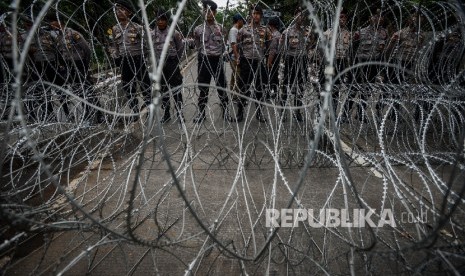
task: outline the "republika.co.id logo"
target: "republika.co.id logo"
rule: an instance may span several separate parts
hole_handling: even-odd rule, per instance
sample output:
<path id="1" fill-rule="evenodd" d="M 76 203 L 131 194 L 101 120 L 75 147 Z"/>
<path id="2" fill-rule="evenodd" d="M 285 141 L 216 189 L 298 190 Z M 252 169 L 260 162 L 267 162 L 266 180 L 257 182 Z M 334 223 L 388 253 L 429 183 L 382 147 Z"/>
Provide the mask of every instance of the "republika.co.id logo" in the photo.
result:
<path id="1" fill-rule="evenodd" d="M 315 216 L 315 213 L 313 209 L 283 209 L 279 210 L 275 209 L 266 209 L 266 227 L 297 227 L 300 222 L 307 222 L 312 227 L 316 228 L 325 227 L 329 228 L 334 227 L 347 227 L 360 228 L 368 226 L 373 227 L 383 227 L 387 225 L 392 227 L 396 227 L 396 224 L 393 213 L 391 209 L 383 209 L 376 223 L 373 219 L 378 216 L 373 216 L 376 210 L 372 209 L 368 210 L 362 209 L 354 209 L 350 210 L 346 209 L 319 209 L 319 216 Z"/>

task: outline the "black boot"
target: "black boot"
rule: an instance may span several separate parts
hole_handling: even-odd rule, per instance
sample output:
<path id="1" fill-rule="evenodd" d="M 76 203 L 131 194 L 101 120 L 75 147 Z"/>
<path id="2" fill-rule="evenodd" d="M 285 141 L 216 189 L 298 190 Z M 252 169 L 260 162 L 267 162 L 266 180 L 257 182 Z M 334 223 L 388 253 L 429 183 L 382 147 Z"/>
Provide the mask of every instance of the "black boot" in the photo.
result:
<path id="1" fill-rule="evenodd" d="M 178 90 L 174 95 L 175 103 L 175 107 L 177 116 L 179 120 L 179 123 L 184 123 L 185 121 L 185 119 L 183 113 L 183 101 L 182 94 L 180 90 Z"/>
<path id="2" fill-rule="evenodd" d="M 185 118 L 182 112 L 181 112 L 179 113 L 178 114 L 178 118 L 180 123 L 185 123 Z"/>
<path id="3" fill-rule="evenodd" d="M 295 119 L 299 122 L 302 122 L 303 120 L 302 114 L 301 114 L 300 110 L 296 110 L 294 114 Z"/>
<path id="4" fill-rule="evenodd" d="M 298 122 L 302 122 L 303 120 L 302 114 L 301 113 L 299 109 L 295 111 L 294 116 Z M 298 95 L 295 95 L 294 104 L 296 107 L 300 107 L 302 106 L 302 102 Z"/>
<path id="5" fill-rule="evenodd" d="M 199 110 L 197 114 L 194 118 L 193 121 L 195 124 L 199 124 L 203 122 L 204 121 L 206 116 L 205 111 L 205 106 L 201 104 L 199 104 Z"/>
<path id="6" fill-rule="evenodd" d="M 94 114 L 92 114 L 92 109 L 91 111 L 89 107 L 89 109 L 86 113 L 86 116 L 88 116 L 90 121 L 92 121 L 92 123 L 101 124 L 105 122 L 105 117 L 103 113 L 99 110 L 96 110 Z M 89 115 L 90 113 L 90 117 Z"/>
<path id="7" fill-rule="evenodd" d="M 193 122 L 196 124 L 200 124 L 204 121 L 206 116 L 205 113 L 206 112 L 200 112 L 194 117 Z"/>
<path id="8" fill-rule="evenodd" d="M 183 114 L 183 110 L 181 108 L 177 108 L 177 116 L 179 120 L 180 123 L 184 123 L 185 121 L 184 115 Z"/>
<path id="9" fill-rule="evenodd" d="M 164 114 L 160 122 L 163 124 L 169 122 L 171 119 L 170 113 L 170 109 L 169 98 L 165 97 L 167 98 L 163 98 L 162 107 L 161 105 L 163 112 L 164 110 Z"/>
<path id="10" fill-rule="evenodd" d="M 223 104 L 221 104 L 222 116 L 222 118 L 226 121 L 228 116 L 227 105 Z"/>
<path id="11" fill-rule="evenodd" d="M 238 122 L 242 122 L 244 120 L 244 116 L 243 111 L 244 111 L 244 107 L 243 103 L 238 103 L 237 106 L 238 107 L 237 111 L 236 120 L 234 121 Z"/>
<path id="12" fill-rule="evenodd" d="M 228 108 L 228 104 L 223 104 L 225 105 L 221 105 L 222 111 L 222 116 L 224 121 L 235 122 L 237 121 L 237 118 L 233 118 L 235 117 L 231 116 L 229 106 Z"/>
<path id="13" fill-rule="evenodd" d="M 265 118 L 263 113 L 262 112 L 262 107 L 261 105 L 257 105 L 257 107 L 256 118 L 259 122 L 264 123 L 266 122 L 266 118 Z"/>
<path id="14" fill-rule="evenodd" d="M 161 123 L 166 123 L 170 121 L 171 119 L 171 118 L 170 114 L 169 109 L 165 109 L 164 115 L 163 116 L 161 120 Z"/>

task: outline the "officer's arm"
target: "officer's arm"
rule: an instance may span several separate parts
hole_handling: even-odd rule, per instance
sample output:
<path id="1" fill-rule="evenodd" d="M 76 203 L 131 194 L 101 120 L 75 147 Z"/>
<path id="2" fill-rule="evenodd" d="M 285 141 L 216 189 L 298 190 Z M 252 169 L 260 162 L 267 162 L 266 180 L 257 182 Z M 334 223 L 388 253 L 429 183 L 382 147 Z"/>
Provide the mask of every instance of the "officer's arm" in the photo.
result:
<path id="1" fill-rule="evenodd" d="M 148 50 L 148 43 L 147 45 L 148 40 L 146 34 L 146 32 L 143 26 L 138 24 L 136 24 L 137 26 L 137 34 L 139 37 L 140 41 L 142 44 L 142 50 L 145 52 L 149 51 Z M 150 32 L 147 34 L 150 35 Z"/>
<path id="2" fill-rule="evenodd" d="M 228 34 L 225 29 L 224 29 L 222 25 L 220 25 L 222 37 L 223 37 L 223 42 L 224 48 L 228 48 L 226 47 L 228 40 Z"/>
<path id="3" fill-rule="evenodd" d="M 267 66 L 271 68 L 276 55 L 278 45 L 277 40 L 276 38 L 272 38 L 269 48 L 269 53 L 267 62 Z"/>
<path id="4" fill-rule="evenodd" d="M 201 42 L 202 37 L 201 39 L 199 32 L 198 34 L 198 32 L 197 28 L 195 29 L 194 30 L 194 44 L 196 49 L 198 50 L 202 47 Z"/>
<path id="5" fill-rule="evenodd" d="M 354 55 L 356 53 L 359 47 L 360 43 L 360 31 L 357 31 L 353 34 L 351 42 Z"/>
<path id="6" fill-rule="evenodd" d="M 235 42 L 232 46 L 235 58 L 236 58 L 236 63 L 239 64 L 240 58 L 239 47 L 239 43 L 242 42 L 242 36 L 241 31 L 238 31 L 236 38 L 236 44 Z"/>
<path id="7" fill-rule="evenodd" d="M 180 62 L 182 60 L 184 52 L 185 49 L 184 44 L 182 40 L 181 34 L 177 31 L 175 31 L 174 37 L 175 45 L 176 43 L 177 56 Z"/>
<path id="8" fill-rule="evenodd" d="M 349 32 L 349 40 L 348 51 L 348 55 L 350 60 L 354 60 L 356 52 L 357 49 L 359 44 L 358 41 L 354 41 L 354 32 L 353 34 L 350 30 Z"/>
<path id="9" fill-rule="evenodd" d="M 119 57 L 118 48 L 116 44 L 116 40 L 115 37 L 116 33 L 115 30 L 117 30 L 113 27 L 114 28 L 108 29 L 107 34 L 108 32 L 110 42 L 109 43 L 108 48 L 107 48 L 111 58 L 116 59 Z"/>
<path id="10" fill-rule="evenodd" d="M 395 47 L 400 42 L 401 36 L 401 32 L 399 31 L 393 34 L 388 43 L 388 45 L 386 48 L 385 55 L 387 56 L 385 57 L 388 61 L 392 54 Z"/>
<path id="11" fill-rule="evenodd" d="M 383 51 L 385 49 L 387 37 L 387 33 L 384 29 L 380 31 L 381 35 L 381 37 L 379 39 L 378 49 L 379 51 Z"/>
<path id="12" fill-rule="evenodd" d="M 280 44 L 280 47 L 283 52 L 283 54 L 285 54 L 285 50 L 286 51 L 288 47 L 287 42 L 287 33 L 288 33 L 286 29 L 281 36 L 279 44 Z"/>
<path id="13" fill-rule="evenodd" d="M 77 36 L 76 35 L 78 36 L 78 39 L 77 43 L 79 48 L 82 49 L 83 53 L 83 55 L 82 59 L 86 61 L 86 63 L 87 63 L 91 61 L 91 58 L 92 52 L 90 47 L 89 44 L 79 32 L 77 32 L 73 35 Z"/>

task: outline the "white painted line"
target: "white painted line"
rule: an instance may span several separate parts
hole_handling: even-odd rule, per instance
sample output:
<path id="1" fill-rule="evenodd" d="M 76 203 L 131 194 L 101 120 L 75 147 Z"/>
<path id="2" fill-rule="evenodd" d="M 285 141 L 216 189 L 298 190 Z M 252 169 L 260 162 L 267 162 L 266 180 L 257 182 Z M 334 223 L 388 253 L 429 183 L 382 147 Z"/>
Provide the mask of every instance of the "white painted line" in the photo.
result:
<path id="1" fill-rule="evenodd" d="M 66 193 L 72 197 L 74 196 L 74 192 L 79 184 L 84 180 L 84 178 L 88 176 L 87 172 L 95 169 L 99 166 L 103 159 L 103 157 L 100 158 L 94 161 L 85 169 L 79 173 L 77 177 L 72 180 L 64 189 Z M 52 209 L 57 209 L 61 207 L 67 200 L 67 199 L 63 194 L 59 194 L 52 207 Z"/>
<path id="2" fill-rule="evenodd" d="M 341 149 L 347 156 L 351 156 L 351 157 L 356 164 L 362 166 L 367 166 L 369 163 L 366 158 L 365 158 L 361 155 L 350 148 L 344 141 L 340 140 Z M 370 166 L 369 169 L 373 174 L 375 176 L 379 178 L 383 178 L 383 174 L 372 166 Z M 326 129 L 325 134 L 330 138 L 334 145 L 334 135 Z"/>

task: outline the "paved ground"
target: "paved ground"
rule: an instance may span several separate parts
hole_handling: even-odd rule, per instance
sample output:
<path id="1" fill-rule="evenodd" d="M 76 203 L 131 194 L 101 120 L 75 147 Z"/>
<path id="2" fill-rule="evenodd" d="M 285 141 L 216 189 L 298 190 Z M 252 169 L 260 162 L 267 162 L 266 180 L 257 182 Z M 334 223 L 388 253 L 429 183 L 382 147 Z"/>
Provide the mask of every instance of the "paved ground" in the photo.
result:
<path id="1" fill-rule="evenodd" d="M 177 120 L 149 130 L 139 122 L 105 131 L 105 126 L 96 127 L 95 132 L 107 132 L 98 151 L 102 154 L 95 158 L 83 173 L 74 175 L 67 183 L 74 203 L 58 202 L 56 206 L 63 206 L 57 217 L 67 217 L 69 223 L 80 221 L 82 226 L 73 230 L 31 235 L 31 239 L 23 245 L 24 257 L 16 256 L 14 265 L 8 269 L 7 275 L 48 275 L 64 271 L 66 275 L 98 275 L 149 274 L 172 275 L 195 273 L 199 275 L 236 275 L 240 274 L 273 275 L 295 274 L 299 275 L 342 274 L 410 274 L 414 271 L 439 275 L 448 263 L 464 272 L 462 250 L 454 245 L 463 244 L 464 237 L 463 200 L 459 200 L 459 209 L 441 230 L 432 232 L 438 222 L 439 212 L 449 179 L 453 177 L 452 190 L 455 194 L 449 196 L 448 209 L 463 185 L 463 167 L 457 175 L 452 173 L 453 163 L 445 157 L 440 163 L 441 150 L 430 159 L 417 165 L 413 160 L 419 146 L 405 136 L 412 130 L 399 129 L 397 133 L 377 134 L 373 121 L 365 125 L 354 120 L 340 126 L 344 162 L 336 155 L 331 140 L 335 133 L 327 129 L 306 171 L 305 158 L 311 150 L 310 142 L 315 142 L 315 107 L 307 107 L 305 123 L 298 123 L 288 114 L 285 120 L 279 122 L 278 109 L 269 105 L 269 124 L 260 123 L 253 117 L 254 105 L 249 103 L 250 114 L 246 121 L 238 124 L 226 122 L 221 118 L 216 92 L 210 91 L 210 107 L 206 122 L 200 126 L 193 125 L 192 118 L 195 113 L 196 90 L 192 79 L 185 79 L 184 96 L 187 100 L 185 109 L 186 125 L 181 125 Z M 347 227 L 313 227 L 302 223 L 294 228 L 282 228 L 267 242 L 273 229 L 265 226 L 266 208 L 282 209 L 286 208 L 325 209 L 376 209 L 373 219 L 378 226 L 380 210 L 391 209 L 397 226 L 351 228 Z M 438 234 L 432 250 L 422 243 L 432 233 Z M 195 77 L 196 65 L 194 61 L 184 74 Z M 427 214 L 420 223 L 413 222 L 413 217 Z M 298 185 L 301 185 L 295 200 L 289 203 Z M 140 147 L 143 139 L 149 139 L 145 148 Z M 410 156 L 405 145 L 412 151 Z"/>

